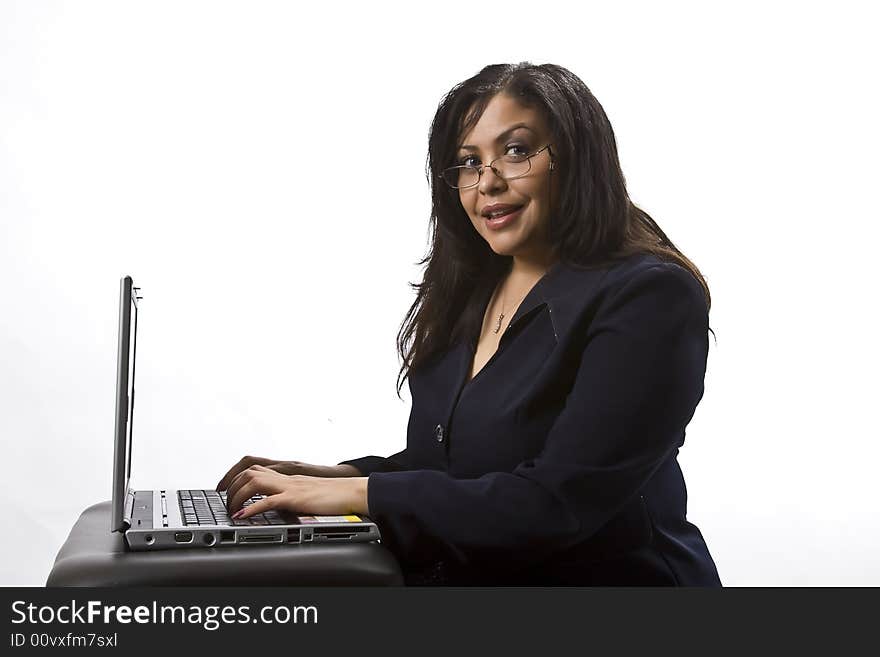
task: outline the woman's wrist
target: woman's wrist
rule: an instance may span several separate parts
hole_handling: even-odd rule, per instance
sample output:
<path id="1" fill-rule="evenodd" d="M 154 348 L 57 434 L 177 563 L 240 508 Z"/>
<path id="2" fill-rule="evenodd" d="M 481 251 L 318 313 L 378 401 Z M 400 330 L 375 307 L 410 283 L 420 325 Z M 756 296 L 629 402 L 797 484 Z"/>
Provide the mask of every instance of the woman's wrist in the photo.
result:
<path id="1" fill-rule="evenodd" d="M 354 467 L 346 464 L 342 465 L 319 465 L 311 464 L 295 461 L 288 462 L 288 467 L 280 471 L 284 474 L 298 474 L 315 477 L 331 478 L 352 477 L 360 477 L 364 475 Z"/>
<path id="2" fill-rule="evenodd" d="M 369 477 L 353 477 L 349 479 L 352 486 L 352 512 L 359 515 L 369 515 L 368 496 L 368 483 Z"/>
<path id="3" fill-rule="evenodd" d="M 355 467 L 349 464 L 338 464 L 340 465 L 330 466 L 327 468 L 333 473 L 326 476 L 341 477 L 363 477 L 364 475 Z"/>

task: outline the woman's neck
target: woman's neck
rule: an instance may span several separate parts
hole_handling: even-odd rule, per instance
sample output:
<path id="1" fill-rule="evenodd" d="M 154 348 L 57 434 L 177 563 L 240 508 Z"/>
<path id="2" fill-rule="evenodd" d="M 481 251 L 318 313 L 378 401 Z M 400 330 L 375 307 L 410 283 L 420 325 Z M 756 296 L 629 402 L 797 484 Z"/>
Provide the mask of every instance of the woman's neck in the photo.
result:
<path id="1" fill-rule="evenodd" d="M 505 284 L 512 289 L 527 289 L 534 285 L 558 260 L 555 254 L 548 254 L 539 258 L 525 258 L 514 256 L 511 267 L 508 273 Z"/>

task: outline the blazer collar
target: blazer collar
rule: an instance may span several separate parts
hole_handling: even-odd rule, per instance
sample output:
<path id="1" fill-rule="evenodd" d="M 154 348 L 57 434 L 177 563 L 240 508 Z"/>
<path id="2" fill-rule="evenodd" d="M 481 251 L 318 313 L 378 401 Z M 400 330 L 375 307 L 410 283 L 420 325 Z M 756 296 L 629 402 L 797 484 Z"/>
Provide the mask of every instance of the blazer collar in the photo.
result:
<path id="1" fill-rule="evenodd" d="M 533 287 L 519 306 L 511 320 L 510 325 L 540 306 L 547 305 L 550 311 L 550 317 L 556 339 L 570 330 L 578 314 L 586 304 L 587 300 L 595 294 L 599 284 L 610 269 L 608 266 L 588 269 L 571 264 L 557 261 Z"/>

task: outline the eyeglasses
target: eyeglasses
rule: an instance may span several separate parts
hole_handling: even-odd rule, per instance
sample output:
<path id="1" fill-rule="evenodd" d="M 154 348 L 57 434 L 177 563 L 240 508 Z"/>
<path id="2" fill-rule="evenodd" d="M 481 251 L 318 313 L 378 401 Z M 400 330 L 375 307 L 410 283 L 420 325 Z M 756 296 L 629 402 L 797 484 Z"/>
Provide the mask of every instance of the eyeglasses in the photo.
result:
<path id="1" fill-rule="evenodd" d="M 530 154 L 512 154 L 500 156 L 487 165 L 472 166 L 468 165 L 455 166 L 444 169 L 441 173 L 441 177 L 452 189 L 461 189 L 473 187 L 479 183 L 485 167 L 491 168 L 497 176 L 506 181 L 527 175 L 531 168 L 531 159 L 546 149 L 551 157 L 551 169 L 552 167 L 552 155 L 551 144 L 547 145 Z"/>

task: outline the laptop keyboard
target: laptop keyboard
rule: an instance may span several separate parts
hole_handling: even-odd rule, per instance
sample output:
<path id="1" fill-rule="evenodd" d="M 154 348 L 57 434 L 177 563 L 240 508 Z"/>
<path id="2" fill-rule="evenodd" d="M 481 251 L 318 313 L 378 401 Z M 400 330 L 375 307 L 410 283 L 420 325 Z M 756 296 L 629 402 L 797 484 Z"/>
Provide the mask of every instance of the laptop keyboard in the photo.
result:
<path id="1" fill-rule="evenodd" d="M 178 490 L 179 503 L 182 517 L 186 525 L 217 525 L 240 526 L 267 525 L 279 525 L 288 524 L 277 511 L 271 510 L 243 519 L 233 520 L 227 512 L 225 491 L 220 492 L 213 490 Z M 263 495 L 256 495 L 244 503 L 245 507 L 263 498 Z"/>

